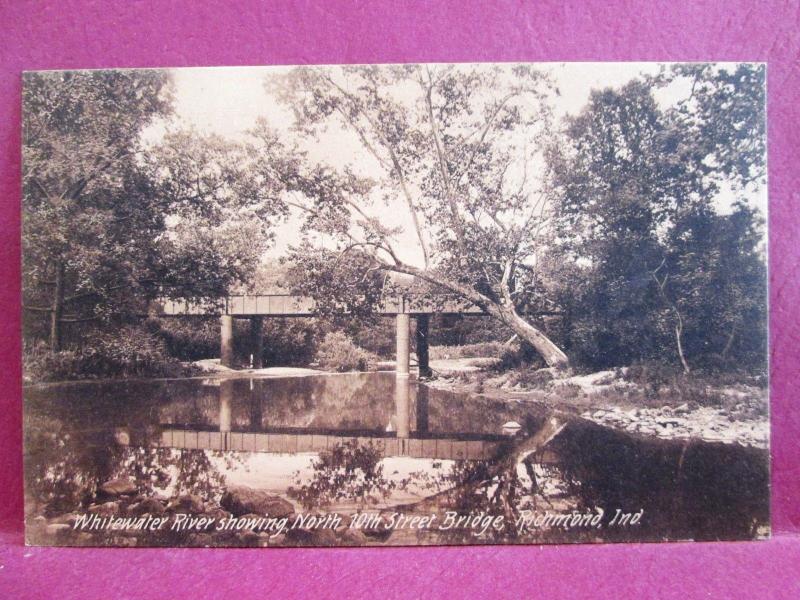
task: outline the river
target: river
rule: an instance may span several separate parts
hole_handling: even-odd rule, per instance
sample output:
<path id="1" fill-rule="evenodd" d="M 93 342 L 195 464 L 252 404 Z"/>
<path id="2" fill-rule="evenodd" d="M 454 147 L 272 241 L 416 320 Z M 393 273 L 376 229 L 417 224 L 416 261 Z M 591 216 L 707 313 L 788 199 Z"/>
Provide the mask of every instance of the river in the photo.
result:
<path id="1" fill-rule="evenodd" d="M 80 382 L 25 387 L 26 524 L 29 543 L 91 545 L 328 545 L 638 541 L 697 539 L 751 539 L 769 534 L 769 462 L 766 450 L 694 440 L 662 440 L 624 434 L 574 417 L 556 416 L 543 405 L 521 401 L 494 400 L 434 388 L 384 372 L 293 377 Z M 161 530 L 134 533 L 82 530 L 74 525 L 81 514 L 113 517 L 194 513 L 216 519 L 242 515 L 255 506 L 301 523 L 292 531 Z M 346 521 L 314 529 L 301 519 L 337 514 Z M 558 419 L 552 440 L 541 448 L 533 443 L 549 419 Z M 347 527 L 355 514 L 375 518 L 369 528 Z M 131 490 L 115 490 L 108 482 L 129 482 Z M 572 521 L 554 520 L 558 515 L 572 515 Z"/>

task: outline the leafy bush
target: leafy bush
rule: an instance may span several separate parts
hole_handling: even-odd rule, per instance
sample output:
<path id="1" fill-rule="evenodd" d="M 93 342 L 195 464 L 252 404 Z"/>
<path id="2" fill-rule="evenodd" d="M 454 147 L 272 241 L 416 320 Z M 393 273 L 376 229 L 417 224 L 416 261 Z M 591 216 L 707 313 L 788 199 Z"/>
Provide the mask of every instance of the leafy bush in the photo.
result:
<path id="1" fill-rule="evenodd" d="M 272 366 L 308 366 L 314 359 L 319 339 L 317 331 L 318 319 L 295 318 L 273 319 L 264 319 L 264 364 Z"/>
<path id="2" fill-rule="evenodd" d="M 218 357 L 220 349 L 220 324 L 217 318 L 198 317 L 194 318 L 152 318 L 145 322 L 145 329 L 162 340 L 169 355 L 182 360 L 190 361 Z"/>
<path id="3" fill-rule="evenodd" d="M 165 344 L 168 354 L 181 360 L 191 361 L 218 357 L 220 350 L 220 324 L 217 317 L 180 318 L 171 318 L 149 319 L 146 324 L 148 330 L 162 340 Z M 264 364 L 275 366 L 306 366 L 313 360 L 316 349 L 317 336 L 315 332 L 317 320 L 305 318 L 264 318 L 263 334 Z M 250 323 L 244 319 L 236 319 L 234 323 L 234 351 L 242 364 L 249 364 L 250 354 L 253 350 L 250 335 Z"/>
<path id="4" fill-rule="evenodd" d="M 374 356 L 356 345 L 344 332 L 329 332 L 320 344 L 316 354 L 316 359 L 320 366 L 326 369 L 341 372 L 357 370 L 362 371 L 366 370 L 375 360 Z"/>
<path id="5" fill-rule="evenodd" d="M 394 319 L 377 317 L 372 319 L 366 318 L 354 319 L 350 318 L 344 323 L 340 323 L 358 346 L 377 356 L 388 360 L 394 358 L 396 346 L 396 327 Z"/>
<path id="6" fill-rule="evenodd" d="M 173 376 L 177 376 L 183 373 L 183 368 L 178 361 L 168 356 L 163 342 L 157 337 L 143 329 L 132 326 L 125 326 L 117 333 L 99 333 L 88 345 L 51 354 L 44 343 L 25 350 L 23 362 L 25 377 L 32 381 L 49 381 L 112 377 Z"/>
<path id="7" fill-rule="evenodd" d="M 513 386 L 520 385 L 524 388 L 545 388 L 554 379 L 554 375 L 550 369 L 542 369 L 537 366 L 524 366 L 517 369 L 510 374 L 508 378 L 508 383 Z"/>
<path id="8" fill-rule="evenodd" d="M 558 385 L 555 389 L 555 392 L 560 399 L 569 400 L 581 397 L 583 394 L 582 388 L 578 385 L 571 383 L 566 383 Z"/>
<path id="9" fill-rule="evenodd" d="M 500 357 L 506 349 L 503 343 L 499 342 L 482 342 L 480 343 L 450 346 L 431 346 L 429 350 L 429 355 L 431 359 L 444 359 L 467 358 L 479 357 L 496 358 Z"/>
<path id="10" fill-rule="evenodd" d="M 537 370 L 547 366 L 541 357 L 528 343 L 519 343 L 510 345 L 504 345 L 499 355 L 499 361 L 494 365 L 493 369 L 498 372 L 502 373 L 513 369 L 532 370 Z"/>
<path id="11" fill-rule="evenodd" d="M 624 380 L 636 384 L 648 393 L 653 394 L 658 394 L 662 388 L 673 387 L 681 376 L 681 372 L 677 366 L 662 363 L 649 361 L 637 363 L 629 367 L 622 372 L 622 376 Z"/>

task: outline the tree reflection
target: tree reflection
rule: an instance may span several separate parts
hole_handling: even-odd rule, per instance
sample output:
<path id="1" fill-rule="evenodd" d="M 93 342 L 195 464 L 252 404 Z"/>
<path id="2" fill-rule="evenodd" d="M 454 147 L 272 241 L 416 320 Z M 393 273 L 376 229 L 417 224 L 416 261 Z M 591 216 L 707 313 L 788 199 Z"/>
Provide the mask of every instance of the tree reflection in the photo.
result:
<path id="1" fill-rule="evenodd" d="M 326 507 L 336 502 L 348 500 L 357 502 L 361 507 L 376 503 L 380 500 L 388 498 L 399 483 L 384 476 L 381 452 L 370 443 L 361 445 L 355 440 L 350 440 L 320 454 L 319 458 L 312 463 L 313 474 L 310 481 L 305 480 L 297 472 L 295 476 L 295 483 L 300 487 L 288 489 L 288 495 L 299 502 L 307 509 Z"/>
<path id="2" fill-rule="evenodd" d="M 190 494 L 195 495 L 206 501 L 218 501 L 225 484 L 225 475 L 213 464 L 212 459 L 224 459 L 228 467 L 244 459 L 232 453 L 198 450 L 182 450 L 152 447 L 148 445 L 127 446 L 116 443 L 113 431 L 94 431 L 68 430 L 62 422 L 48 417 L 38 417 L 26 426 L 26 493 L 39 507 L 37 511 L 49 517 L 87 508 L 97 497 L 99 488 L 104 482 L 121 477 L 131 479 L 135 482 L 138 494 L 145 497 Z"/>

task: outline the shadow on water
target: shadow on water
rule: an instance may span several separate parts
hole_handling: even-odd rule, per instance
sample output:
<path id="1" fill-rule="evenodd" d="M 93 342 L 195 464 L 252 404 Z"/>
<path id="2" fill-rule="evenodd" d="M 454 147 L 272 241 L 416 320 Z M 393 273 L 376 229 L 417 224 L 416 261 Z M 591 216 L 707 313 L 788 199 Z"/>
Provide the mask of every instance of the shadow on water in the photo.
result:
<path id="1" fill-rule="evenodd" d="M 582 420 L 554 414 L 537 404 L 472 397 L 397 380 L 391 373 L 271 379 L 187 380 L 50 385 L 25 389 L 26 521 L 32 543 L 178 545 L 400 544 L 751 539 L 768 531 L 769 471 L 767 451 L 736 445 L 636 437 Z M 162 531 L 125 538 L 64 531 L 81 512 L 117 516 L 189 512 L 231 517 L 231 491 L 245 485 L 288 515 L 334 512 L 350 515 L 373 512 L 386 524 L 397 514 L 435 515 L 439 525 L 459 514 L 465 519 L 447 528 L 364 530 L 365 536 L 260 536 L 245 531 L 204 534 Z M 133 480 L 135 491 L 109 496 L 102 484 L 119 479 Z M 504 423 L 518 421 L 522 428 L 513 438 L 503 434 Z M 569 522 L 550 519 L 568 514 Z"/>
<path id="2" fill-rule="evenodd" d="M 769 456 L 766 450 L 730 444 L 711 443 L 694 440 L 669 440 L 635 437 L 582 420 L 573 422 L 552 442 L 551 449 L 561 457 L 561 468 L 571 491 L 579 497 L 582 505 L 616 507 L 625 512 L 633 512 L 644 509 L 648 527 L 637 535 L 629 529 L 619 529 L 618 539 L 750 539 L 756 536 L 759 527 L 769 523 Z"/>

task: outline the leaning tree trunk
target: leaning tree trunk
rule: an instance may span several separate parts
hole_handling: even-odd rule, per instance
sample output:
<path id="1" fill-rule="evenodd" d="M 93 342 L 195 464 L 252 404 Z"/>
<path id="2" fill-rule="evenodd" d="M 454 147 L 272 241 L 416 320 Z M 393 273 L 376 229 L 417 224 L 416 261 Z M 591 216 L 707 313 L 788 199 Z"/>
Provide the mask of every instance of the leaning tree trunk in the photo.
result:
<path id="1" fill-rule="evenodd" d="M 53 297 L 50 316 L 50 348 L 51 352 L 58 352 L 61 348 L 61 343 L 62 333 L 61 329 L 64 298 L 64 266 L 63 262 L 59 261 L 56 268 L 55 280 Z"/>
<path id="2" fill-rule="evenodd" d="M 540 354 L 549 367 L 564 368 L 569 367 L 569 360 L 565 353 L 541 331 L 529 323 L 516 312 L 507 284 L 508 275 L 504 276 L 503 289 L 503 301 L 499 302 L 493 300 L 462 283 L 444 278 L 437 275 L 412 266 L 398 262 L 391 265 L 384 265 L 390 271 L 415 276 L 436 286 L 442 287 L 484 309 L 491 316 L 503 322 L 516 334 L 522 339 L 532 345 Z"/>
<path id="3" fill-rule="evenodd" d="M 522 339 L 531 344 L 542 357 L 549 367 L 564 368 L 569 367 L 569 360 L 565 353 L 542 332 L 519 315 L 513 307 L 500 305 L 488 307 L 489 312 L 508 326 Z"/>

